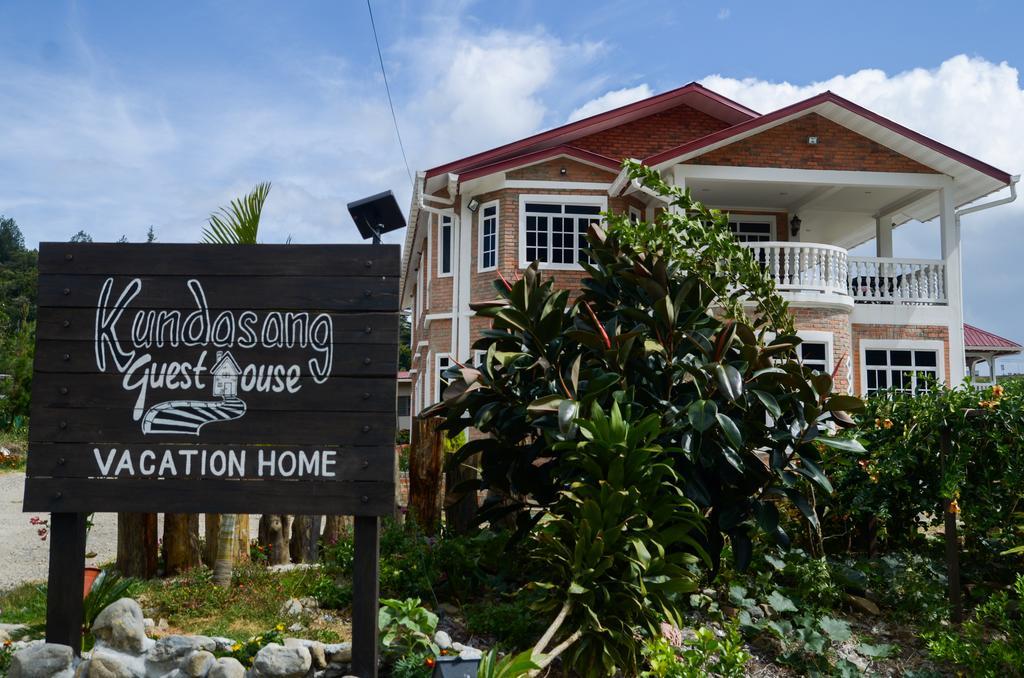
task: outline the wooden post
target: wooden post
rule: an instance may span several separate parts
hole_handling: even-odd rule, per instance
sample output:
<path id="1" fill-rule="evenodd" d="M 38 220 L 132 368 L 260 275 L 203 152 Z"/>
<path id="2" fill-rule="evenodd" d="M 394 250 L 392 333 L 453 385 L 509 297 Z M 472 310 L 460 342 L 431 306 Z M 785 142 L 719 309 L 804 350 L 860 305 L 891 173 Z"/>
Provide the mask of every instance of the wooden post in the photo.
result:
<path id="1" fill-rule="evenodd" d="M 268 565 L 274 565 L 285 564 L 289 562 L 289 529 L 288 516 L 281 514 L 263 514 L 259 522 L 258 533 L 260 543 L 270 547 L 270 552 L 268 558 Z"/>
<path id="2" fill-rule="evenodd" d="M 416 434 L 413 444 L 410 448 L 408 514 L 417 523 L 425 535 L 436 535 L 440 523 L 443 498 L 441 489 L 443 460 L 443 432 L 436 429 L 442 421 L 438 418 L 416 420 Z"/>
<path id="3" fill-rule="evenodd" d="M 951 620 L 956 624 L 961 624 L 963 617 L 963 611 L 960 582 L 959 551 L 957 528 L 957 513 L 951 510 L 953 503 L 953 499 L 947 499 L 943 501 L 945 551 L 947 568 L 948 590 L 948 596 L 951 608 Z M 950 433 L 948 428 L 944 428 L 941 434 L 941 443 L 940 447 L 942 472 L 945 476 L 946 463 L 950 450 Z"/>
<path id="4" fill-rule="evenodd" d="M 86 513 L 51 513 L 49 538 L 50 546 L 47 598 L 46 641 L 70 646 L 76 656 L 81 654 L 83 611 L 84 561 L 86 542 Z"/>
<path id="5" fill-rule="evenodd" d="M 375 516 L 355 516 L 354 523 L 353 600 L 352 605 L 352 673 L 360 678 L 376 678 L 379 642 L 378 635 L 379 580 L 379 536 L 380 518 Z"/>

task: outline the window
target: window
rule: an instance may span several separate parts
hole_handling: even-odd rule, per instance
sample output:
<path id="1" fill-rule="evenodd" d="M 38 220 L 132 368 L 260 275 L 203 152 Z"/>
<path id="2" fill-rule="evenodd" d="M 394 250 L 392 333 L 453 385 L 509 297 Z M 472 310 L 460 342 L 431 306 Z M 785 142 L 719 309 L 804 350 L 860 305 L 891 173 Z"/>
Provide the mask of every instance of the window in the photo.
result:
<path id="1" fill-rule="evenodd" d="M 444 372 L 452 364 L 449 354 L 441 354 L 436 356 L 436 365 L 437 389 L 434 402 L 440 402 L 442 398 L 445 389 L 449 384 L 449 380 L 445 377 Z"/>
<path id="2" fill-rule="evenodd" d="M 452 217 L 448 216 L 442 216 L 439 227 L 438 276 L 445 276 L 452 275 Z"/>
<path id="3" fill-rule="evenodd" d="M 742 215 L 729 219 L 729 228 L 737 239 L 741 242 L 765 242 L 773 240 L 776 222 L 775 215 Z"/>
<path id="4" fill-rule="evenodd" d="M 637 207 L 630 206 L 628 211 L 629 219 L 634 223 L 638 223 L 642 221 L 642 217 L 641 212 Z"/>
<path id="5" fill-rule="evenodd" d="M 797 346 L 797 353 L 798 357 L 805 366 L 813 370 L 826 374 L 831 372 L 827 354 L 828 346 L 826 342 L 818 341 L 805 341 Z"/>
<path id="6" fill-rule="evenodd" d="M 943 377 L 941 366 L 941 342 L 902 342 L 886 345 L 866 341 L 862 341 L 862 375 L 864 379 L 863 389 L 867 395 L 888 389 L 912 394 L 930 391 L 930 381 L 940 381 Z"/>
<path id="7" fill-rule="evenodd" d="M 406 417 L 410 416 L 411 402 L 410 396 L 406 396 L 398 396 L 397 403 L 397 413 L 399 417 Z"/>
<path id="8" fill-rule="evenodd" d="M 586 236 L 590 223 L 600 221 L 600 212 L 606 208 L 606 198 L 599 196 L 575 196 L 571 202 L 562 203 L 546 202 L 552 196 L 520 196 L 521 229 L 520 246 L 520 263 L 524 267 L 535 261 L 553 268 L 576 268 L 587 256 L 580 251 L 587 246 Z"/>
<path id="9" fill-rule="evenodd" d="M 498 213 L 499 203 L 495 201 L 482 206 L 480 211 L 479 254 L 478 271 L 494 270 L 496 266 L 498 221 Z"/>

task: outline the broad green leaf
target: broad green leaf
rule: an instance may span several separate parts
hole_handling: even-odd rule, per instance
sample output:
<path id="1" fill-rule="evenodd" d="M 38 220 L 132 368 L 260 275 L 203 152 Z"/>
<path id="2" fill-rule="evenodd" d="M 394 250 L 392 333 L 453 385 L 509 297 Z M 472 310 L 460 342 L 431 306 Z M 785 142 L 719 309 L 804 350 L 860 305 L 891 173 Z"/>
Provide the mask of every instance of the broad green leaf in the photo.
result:
<path id="1" fill-rule="evenodd" d="M 769 393 L 756 389 L 752 389 L 752 391 L 757 397 L 772 417 L 778 419 L 781 415 L 781 409 L 775 397 Z"/>
<path id="2" fill-rule="evenodd" d="M 792 601 L 777 590 L 774 590 L 768 597 L 767 602 L 773 609 L 780 613 L 787 612 L 798 612 L 797 608 Z"/>
<path id="3" fill-rule="evenodd" d="M 717 407 L 715 401 L 705 400 L 697 400 L 690 405 L 687 412 L 690 423 L 697 431 L 703 433 L 712 427 L 716 421 Z"/>
<path id="4" fill-rule="evenodd" d="M 826 616 L 819 619 L 819 626 L 828 636 L 833 642 L 838 643 L 844 642 L 852 637 L 852 632 L 849 625 L 846 621 Z"/>
<path id="5" fill-rule="evenodd" d="M 739 429 L 731 417 L 721 413 L 717 413 L 716 418 L 726 437 L 729 442 L 734 448 L 739 449 L 742 444 L 742 436 Z"/>
<path id="6" fill-rule="evenodd" d="M 861 443 L 855 439 L 845 438 L 840 438 L 825 436 L 818 436 L 814 441 L 831 448 L 848 452 L 864 453 L 866 451 Z"/>

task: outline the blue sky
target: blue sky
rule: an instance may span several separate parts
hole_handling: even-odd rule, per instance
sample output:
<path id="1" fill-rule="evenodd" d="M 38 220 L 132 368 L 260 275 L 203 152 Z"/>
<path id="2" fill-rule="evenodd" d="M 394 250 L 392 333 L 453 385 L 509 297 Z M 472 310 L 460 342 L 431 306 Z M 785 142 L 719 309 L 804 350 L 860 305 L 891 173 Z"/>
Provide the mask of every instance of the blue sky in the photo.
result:
<path id="1" fill-rule="evenodd" d="M 67 239 L 81 227 L 100 240 L 141 239 L 151 223 L 161 241 L 196 241 L 209 212 L 264 179 L 274 182 L 264 223 L 266 241 L 346 242 L 358 239 L 344 208 L 346 202 L 391 187 L 406 206 L 410 183 L 396 145 L 364 2 L 0 3 L 0 213 L 16 219 L 30 242 Z M 374 9 L 402 132 L 414 171 L 564 122 L 573 117 L 698 80 L 763 112 L 828 88 L 1015 174 L 1024 170 L 1024 97 L 1017 72 L 1024 64 L 1019 28 L 1024 22 L 1024 4 L 1017 2 L 538 2 L 375 2 Z M 967 321 L 1024 341 L 1024 320 L 1012 312 L 1023 287 L 1024 197 L 1019 204 L 964 219 Z M 895 254 L 932 256 L 937 248 L 933 224 L 898 230 Z"/>

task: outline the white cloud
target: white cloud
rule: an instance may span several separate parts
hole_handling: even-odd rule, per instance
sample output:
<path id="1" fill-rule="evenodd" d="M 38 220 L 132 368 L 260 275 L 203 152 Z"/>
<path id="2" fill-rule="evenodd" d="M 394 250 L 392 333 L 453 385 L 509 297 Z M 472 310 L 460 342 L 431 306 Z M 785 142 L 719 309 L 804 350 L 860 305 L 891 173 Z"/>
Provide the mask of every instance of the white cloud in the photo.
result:
<path id="1" fill-rule="evenodd" d="M 600 43 L 565 43 L 542 31 L 519 33 L 502 30 L 481 31 L 468 29 L 456 21 L 447 25 L 445 34 L 410 42 L 400 51 L 416 71 L 416 80 L 425 85 L 415 96 L 403 119 L 416 121 L 408 136 L 419 168 L 424 168 L 514 140 L 538 131 L 550 117 L 549 103 L 556 103 L 566 90 L 559 86 L 568 80 L 575 69 L 581 69 L 602 51 Z"/>
<path id="2" fill-rule="evenodd" d="M 702 85 L 765 113 L 828 90 L 1012 174 L 1024 171 L 1024 90 L 1020 87 L 1018 70 L 1005 62 L 996 64 L 980 58 L 957 55 L 933 69 L 919 68 L 891 75 L 874 68 L 805 85 L 712 75 L 702 80 Z M 964 217 L 962 230 L 966 320 L 1020 341 L 1024 339 L 1024 317 L 1006 311 L 1019 307 L 1019 295 L 1024 286 L 1024 269 L 1019 263 L 1024 245 L 1024 197 L 1017 202 Z M 938 238 L 936 222 L 924 224 L 908 224 L 895 231 L 895 255 L 938 257 Z"/>
<path id="3" fill-rule="evenodd" d="M 717 17 L 718 20 L 726 20 L 730 18 L 731 14 L 731 9 L 724 7 L 719 10 Z"/>
<path id="4" fill-rule="evenodd" d="M 645 83 L 631 88 L 626 88 L 610 91 L 585 103 L 570 113 L 567 121 L 571 122 L 585 118 L 647 98 L 651 97 L 653 93 L 649 85 Z"/>

